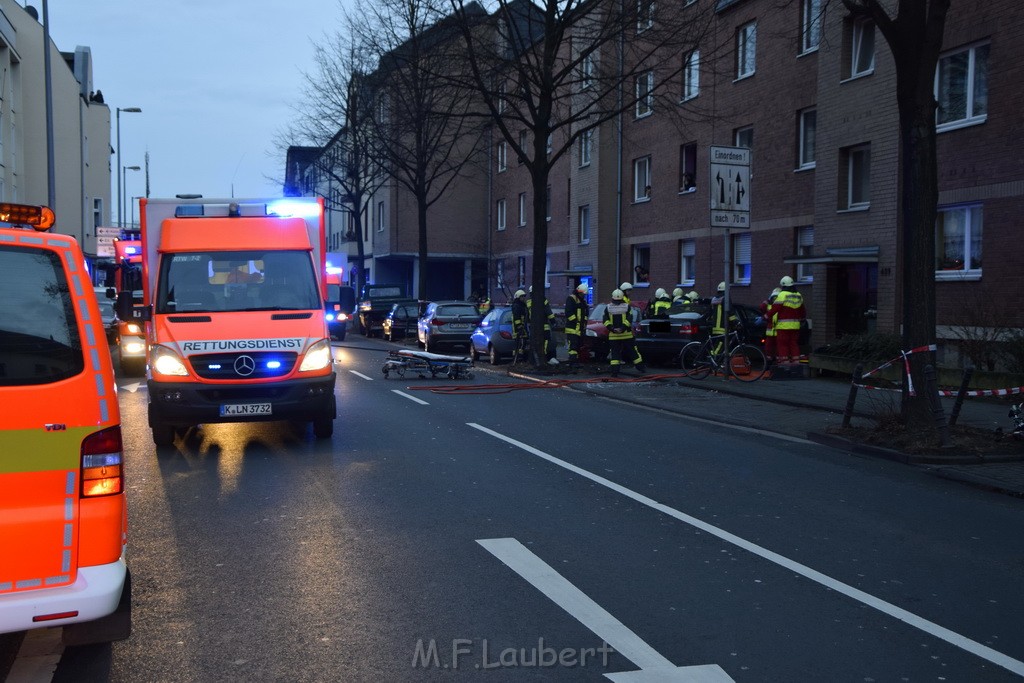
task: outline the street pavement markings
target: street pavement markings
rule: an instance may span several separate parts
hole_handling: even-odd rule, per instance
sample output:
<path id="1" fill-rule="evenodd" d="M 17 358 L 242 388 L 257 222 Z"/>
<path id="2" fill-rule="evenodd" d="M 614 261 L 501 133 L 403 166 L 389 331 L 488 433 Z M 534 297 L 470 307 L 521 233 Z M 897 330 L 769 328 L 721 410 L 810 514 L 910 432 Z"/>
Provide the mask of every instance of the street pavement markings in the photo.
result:
<path id="1" fill-rule="evenodd" d="M 130 393 L 136 393 L 140 389 L 145 389 L 146 387 L 145 383 L 136 381 L 137 382 L 127 383 L 119 386 L 119 389 L 128 391 Z"/>
<path id="2" fill-rule="evenodd" d="M 729 543 L 796 573 L 923 631 L 952 645 L 998 665 L 1020 676 L 1024 676 L 1024 663 L 918 616 L 910 612 L 762 547 L 613 482 L 509 437 L 475 423 L 467 423 L 467 425 L 608 488 L 624 496 L 701 530 Z"/>
<path id="3" fill-rule="evenodd" d="M 606 643 L 639 667 L 640 671 L 605 674 L 607 678 L 618 683 L 640 683 L 657 681 L 665 683 L 722 683 L 734 681 L 718 665 L 676 666 L 655 650 L 621 622 L 514 538 L 476 540 L 479 544 L 598 636 Z"/>
<path id="4" fill-rule="evenodd" d="M 370 377 L 355 370 L 350 369 L 349 372 L 365 380 L 372 381 L 374 379 Z"/>
<path id="5" fill-rule="evenodd" d="M 48 683 L 52 679 L 63 652 L 62 628 L 42 628 L 32 630 L 26 633 L 16 659 L 7 674 L 6 683 Z"/>
<path id="6" fill-rule="evenodd" d="M 429 405 L 428 402 L 420 399 L 404 392 L 393 388 L 392 392 L 398 395 L 408 399 L 412 401 L 421 405 Z"/>

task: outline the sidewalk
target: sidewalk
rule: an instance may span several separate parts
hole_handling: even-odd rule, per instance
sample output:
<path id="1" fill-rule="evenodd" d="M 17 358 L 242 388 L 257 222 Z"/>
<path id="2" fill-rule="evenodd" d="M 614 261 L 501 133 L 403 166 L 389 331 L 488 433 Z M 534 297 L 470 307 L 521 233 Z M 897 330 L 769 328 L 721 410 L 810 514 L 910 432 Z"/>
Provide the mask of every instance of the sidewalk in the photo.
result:
<path id="1" fill-rule="evenodd" d="M 795 380 L 761 380 L 749 383 L 715 377 L 699 380 L 681 377 L 679 370 L 667 367 L 649 367 L 645 376 L 624 368 L 618 379 L 649 381 L 611 382 L 600 366 L 586 365 L 576 374 L 560 372 L 557 365 L 549 376 L 531 372 L 520 376 L 539 381 L 547 379 L 570 379 L 572 389 L 683 415 L 698 417 L 809 439 L 841 450 L 892 460 L 919 467 L 937 476 L 1024 497 L 1024 445 L 1007 437 L 1005 454 L 980 457 L 953 452 L 948 456 L 916 456 L 897 451 L 851 442 L 825 432 L 829 427 L 840 426 L 850 391 L 849 380 L 822 378 Z M 994 431 L 999 426 L 1006 432 L 1012 431 L 1012 422 L 1007 414 L 1012 399 L 965 398 L 956 424 Z M 860 390 L 857 397 L 852 426 L 870 426 L 872 414 L 890 412 L 898 403 L 898 395 L 888 392 Z M 954 398 L 943 398 L 942 403 L 947 420 L 954 404 Z M 560 360 L 564 360 L 565 348 L 559 348 Z M 490 368 L 485 362 L 476 368 Z"/>

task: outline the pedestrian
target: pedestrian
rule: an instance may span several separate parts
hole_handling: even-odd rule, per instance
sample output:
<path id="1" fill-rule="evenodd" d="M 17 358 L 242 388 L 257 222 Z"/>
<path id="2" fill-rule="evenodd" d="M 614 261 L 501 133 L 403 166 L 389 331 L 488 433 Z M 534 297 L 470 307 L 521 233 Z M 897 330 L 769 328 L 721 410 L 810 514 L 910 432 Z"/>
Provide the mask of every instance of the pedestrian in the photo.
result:
<path id="1" fill-rule="evenodd" d="M 553 339 L 552 332 L 555 320 L 553 311 L 547 298 L 545 297 L 543 302 L 544 308 L 543 349 L 544 358 L 549 365 L 558 365 L 559 362 L 556 357 L 556 349 Z M 528 318 L 532 320 L 532 296 L 533 288 L 531 284 L 529 290 L 530 296 L 526 302 L 528 313 Z"/>
<path id="2" fill-rule="evenodd" d="M 515 292 L 511 307 L 513 330 L 513 335 L 516 343 L 514 362 L 527 357 L 528 342 L 529 338 L 528 334 L 529 326 L 528 307 L 526 301 L 526 292 L 520 289 Z"/>
<path id="3" fill-rule="evenodd" d="M 586 324 L 589 314 L 589 310 L 586 299 L 589 288 L 586 284 L 579 284 L 567 298 L 565 305 L 565 315 L 566 321 L 565 332 L 568 351 L 568 361 L 570 369 L 577 369 L 579 365 L 579 352 L 583 336 L 586 331 Z"/>
<path id="4" fill-rule="evenodd" d="M 688 302 L 681 287 L 675 287 L 672 293 L 672 306 L 682 306 L 687 304 Z"/>
<path id="5" fill-rule="evenodd" d="M 789 276 L 783 276 L 780 281 L 780 291 L 774 302 L 769 309 L 769 313 L 775 315 L 774 328 L 776 332 L 776 351 L 779 363 L 798 362 L 801 358 L 799 343 L 800 330 L 806 315 L 803 297 L 800 293 L 792 290 L 795 281 Z"/>
<path id="6" fill-rule="evenodd" d="M 612 301 L 606 306 L 603 321 L 608 331 L 611 371 L 611 377 L 617 377 L 619 372 L 619 366 L 623 364 L 623 353 L 629 353 L 634 368 L 641 374 L 645 372 L 645 367 L 636 345 L 632 330 L 630 306 L 626 301 L 624 292 L 620 289 L 612 291 Z"/>
<path id="7" fill-rule="evenodd" d="M 655 293 L 655 298 L 651 305 L 651 317 L 658 318 L 668 318 L 668 310 L 672 307 L 673 303 L 665 289 L 659 287 Z"/>
<path id="8" fill-rule="evenodd" d="M 776 315 L 770 312 L 771 306 L 782 289 L 776 287 L 772 291 L 768 298 L 760 304 L 759 309 L 766 325 L 764 346 L 764 350 L 766 358 L 769 362 L 773 362 L 777 354 L 776 333 L 774 328 Z"/>

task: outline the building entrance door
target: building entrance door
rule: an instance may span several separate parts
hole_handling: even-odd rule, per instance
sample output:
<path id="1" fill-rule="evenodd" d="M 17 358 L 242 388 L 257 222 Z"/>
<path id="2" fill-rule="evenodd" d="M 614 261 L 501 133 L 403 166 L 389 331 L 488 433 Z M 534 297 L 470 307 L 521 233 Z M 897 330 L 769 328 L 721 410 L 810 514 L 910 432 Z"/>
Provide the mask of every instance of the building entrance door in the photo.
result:
<path id="1" fill-rule="evenodd" d="M 836 266 L 835 281 L 835 299 L 833 309 L 835 313 L 835 328 L 836 338 L 851 334 L 874 332 L 877 313 L 877 285 L 878 269 L 875 263 L 866 264 L 842 264 Z"/>

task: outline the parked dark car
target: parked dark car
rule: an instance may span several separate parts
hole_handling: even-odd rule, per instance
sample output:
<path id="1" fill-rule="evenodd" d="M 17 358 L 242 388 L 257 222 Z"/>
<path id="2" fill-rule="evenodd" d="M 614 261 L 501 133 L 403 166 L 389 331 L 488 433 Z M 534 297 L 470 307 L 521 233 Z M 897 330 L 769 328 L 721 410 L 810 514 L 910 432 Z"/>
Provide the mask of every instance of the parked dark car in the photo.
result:
<path id="1" fill-rule="evenodd" d="M 514 356 L 516 343 L 513 334 L 512 315 L 510 307 L 496 307 L 487 313 L 473 332 L 470 339 L 471 344 L 470 353 L 475 362 L 483 355 L 487 356 L 491 364 L 495 365 L 500 363 L 502 358 Z"/>
<path id="2" fill-rule="evenodd" d="M 609 351 L 608 338 L 608 331 L 603 322 L 603 316 L 607 303 L 598 303 L 592 308 L 588 318 L 584 338 L 581 343 L 581 361 L 603 362 L 607 359 Z M 632 322 L 635 330 L 642 316 L 642 307 L 637 303 L 631 303 Z"/>
<path id="3" fill-rule="evenodd" d="M 702 341 L 710 336 L 713 325 L 713 307 L 708 303 L 698 303 L 691 307 L 674 307 L 669 309 L 667 318 L 644 318 L 635 328 L 637 346 L 646 361 L 657 362 L 670 362 L 677 358 L 683 346 L 691 341 Z M 730 308 L 739 320 L 738 326 L 743 340 L 759 347 L 763 346 L 765 323 L 758 309 L 744 304 L 733 303 Z"/>
<path id="4" fill-rule="evenodd" d="M 393 304 L 390 310 L 384 319 L 382 325 L 382 334 L 385 339 L 392 341 L 414 336 L 416 332 L 419 313 L 419 303 L 413 299 L 405 302 Z"/>
<path id="5" fill-rule="evenodd" d="M 449 347 L 462 346 L 469 348 L 471 335 L 481 318 L 474 303 L 465 301 L 444 301 L 429 303 L 426 310 L 418 322 L 418 342 L 429 352 L 437 351 L 441 346 Z"/>

